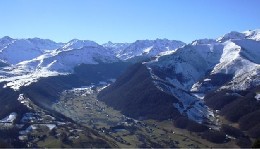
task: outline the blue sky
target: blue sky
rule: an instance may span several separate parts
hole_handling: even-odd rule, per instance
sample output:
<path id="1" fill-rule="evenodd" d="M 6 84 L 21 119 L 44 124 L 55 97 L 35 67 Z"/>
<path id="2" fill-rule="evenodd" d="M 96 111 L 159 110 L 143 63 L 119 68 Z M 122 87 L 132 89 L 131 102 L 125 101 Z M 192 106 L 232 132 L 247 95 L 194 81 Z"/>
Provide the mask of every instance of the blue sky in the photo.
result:
<path id="1" fill-rule="evenodd" d="M 153 39 L 160 38 L 177 39 L 186 42 L 201 38 L 216 38 L 232 30 L 241 31 L 260 28 L 260 0 L 0 0 L 0 37 L 5 36 L 9 36 L 15 38 L 28 38 L 33 37 L 48 38 L 58 42 L 66 42 L 74 38 L 92 40 L 100 43 L 104 43 L 108 41 L 117 42 L 133 42 L 138 39 Z"/>

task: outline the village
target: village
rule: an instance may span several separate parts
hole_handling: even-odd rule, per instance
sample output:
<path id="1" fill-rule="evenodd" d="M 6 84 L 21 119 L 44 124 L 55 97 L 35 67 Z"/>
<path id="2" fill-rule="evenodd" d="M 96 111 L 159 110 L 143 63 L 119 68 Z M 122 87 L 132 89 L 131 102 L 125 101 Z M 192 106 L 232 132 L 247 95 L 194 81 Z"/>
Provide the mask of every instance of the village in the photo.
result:
<path id="1" fill-rule="evenodd" d="M 68 119 L 57 119 L 31 102 L 28 98 L 22 95 L 17 99 L 28 108 L 30 112 L 27 112 L 20 116 L 15 112 L 11 113 L 4 118 L 0 120 L 0 133 L 1 137 L 6 138 L 11 138 L 9 143 L 16 146 L 31 147 L 63 147 L 61 146 L 68 147 L 73 147 L 75 144 L 78 145 L 78 143 L 89 139 L 87 138 L 91 136 L 87 130 L 86 132 L 86 127 L 83 127 L 73 122 Z M 77 146 L 80 147 L 85 147 L 83 146 Z"/>

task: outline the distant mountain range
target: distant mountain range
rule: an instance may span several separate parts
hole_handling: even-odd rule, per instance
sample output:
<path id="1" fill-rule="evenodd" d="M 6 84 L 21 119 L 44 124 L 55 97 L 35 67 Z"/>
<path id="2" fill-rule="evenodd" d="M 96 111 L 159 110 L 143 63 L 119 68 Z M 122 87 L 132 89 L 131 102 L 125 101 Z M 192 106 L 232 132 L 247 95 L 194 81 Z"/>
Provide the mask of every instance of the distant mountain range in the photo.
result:
<path id="1" fill-rule="evenodd" d="M 171 41 L 166 39 L 162 40 L 159 39 L 155 40 L 141 40 L 131 44 L 116 44 L 110 42 L 103 45 L 98 44 L 93 41 L 73 39 L 67 43 L 56 43 L 50 40 L 37 38 L 27 39 L 13 39 L 9 37 L 4 37 L 0 39 L 0 56 L 1 64 L 8 67 L 3 68 L 4 71 L 0 74 L 2 78 L 0 82 L 5 81 L 10 82 L 15 79 L 17 83 L 10 83 L 17 88 L 36 80 L 40 77 L 46 77 L 65 73 L 69 73 L 73 71 L 74 67 L 80 64 L 86 64 L 109 63 L 121 61 L 130 61 L 136 57 L 140 57 L 138 61 L 150 58 L 162 52 L 174 50 L 184 45 L 184 43 L 179 41 Z"/>
<path id="2" fill-rule="evenodd" d="M 61 92 L 67 89 L 105 82 L 109 84 L 98 93 L 98 99 L 110 106 L 120 111 L 125 115 L 139 120 L 148 119 L 164 120 L 184 117 L 196 123 L 210 127 L 220 128 L 221 124 L 216 121 L 218 113 L 224 116 L 230 121 L 239 123 L 241 129 L 248 131 L 251 137 L 255 138 L 260 136 L 259 104 L 260 88 L 260 30 L 251 30 L 243 32 L 230 32 L 216 39 L 199 39 L 187 44 L 177 40 L 160 39 L 152 40 L 138 40 L 133 43 L 114 43 L 110 42 L 100 45 L 93 41 L 73 39 L 67 43 L 56 43 L 47 39 L 32 38 L 26 39 L 13 39 L 7 36 L 0 39 L 0 83 L 2 87 L 0 94 L 1 101 L 8 105 L 8 109 L 0 109 L 0 117 L 18 107 L 18 102 L 11 106 L 18 97 L 18 92 L 30 96 L 32 101 L 46 109 L 59 97 Z M 245 124 L 246 120 L 255 120 L 250 126 L 254 127 L 253 131 Z"/>

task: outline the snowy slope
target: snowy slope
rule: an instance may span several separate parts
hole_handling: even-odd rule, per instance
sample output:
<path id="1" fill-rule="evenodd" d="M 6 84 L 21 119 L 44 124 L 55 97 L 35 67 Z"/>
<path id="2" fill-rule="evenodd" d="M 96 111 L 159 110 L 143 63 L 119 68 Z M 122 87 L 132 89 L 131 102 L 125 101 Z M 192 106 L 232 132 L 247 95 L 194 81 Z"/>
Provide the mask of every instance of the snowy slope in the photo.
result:
<path id="1" fill-rule="evenodd" d="M 220 74 L 231 75 L 233 81 L 242 76 L 251 76 L 254 74 L 258 74 L 260 61 L 260 42 L 252 39 L 248 39 L 249 36 L 246 36 L 245 33 L 231 32 L 216 40 L 210 39 L 195 40 L 190 44 L 178 49 L 174 52 L 170 54 L 166 55 L 160 56 L 154 61 L 147 63 L 147 66 L 153 70 L 152 74 L 157 77 L 174 85 L 181 89 L 189 91 L 193 88 L 195 92 L 194 85 L 202 80 L 209 81 L 206 77 L 213 75 Z M 244 86 L 238 83 L 236 86 L 243 86 L 240 88 L 246 88 L 251 86 Z M 254 36 L 256 33 L 254 30 Z"/>
<path id="2" fill-rule="evenodd" d="M 231 32 L 215 40 L 213 39 L 206 39 L 196 40 L 189 44 L 171 53 L 160 56 L 157 56 L 157 59 L 147 63 L 145 63 L 150 72 L 155 84 L 159 89 L 172 95 L 179 99 L 179 103 L 174 103 L 174 106 L 182 113 L 186 114 L 191 119 L 201 122 L 205 118 L 213 113 L 204 105 L 202 100 L 195 95 L 194 92 L 204 94 L 211 90 L 221 89 L 244 90 L 260 84 L 260 43 L 258 40 L 256 30 L 254 31 L 249 31 L 241 33 L 237 32 Z"/>
<path id="3" fill-rule="evenodd" d="M 152 61 L 146 65 L 157 71 L 154 74 L 158 73 L 159 76 L 162 72 L 164 76 L 159 78 L 170 82 L 179 88 L 183 89 L 188 90 L 192 87 L 192 85 L 205 76 L 207 72 L 215 66 L 218 62 L 220 58 L 223 46 L 220 43 L 216 42 L 213 44 L 198 44 L 196 45 L 190 44 L 178 49 L 172 54 L 159 57 L 156 61 Z"/>
<path id="4" fill-rule="evenodd" d="M 5 67 L 0 73 L 1 77 L 0 82 L 7 81 L 5 87 L 10 87 L 18 91 L 20 87 L 29 85 L 33 82 L 37 82 L 38 79 L 44 77 L 60 75 L 60 74 L 65 75 L 73 72 L 74 67 L 83 63 L 86 64 L 90 64 L 107 63 L 116 62 L 119 60 L 109 50 L 102 47 L 98 45 L 92 46 L 84 46 L 89 44 L 85 42 L 80 42 L 84 44 L 79 44 L 79 42 L 75 42 L 76 45 L 71 44 L 67 44 L 62 48 L 56 49 L 52 51 L 39 56 L 31 60 L 24 61 L 10 67 Z M 72 47 L 83 47 L 78 49 L 72 49 Z"/>
<path id="5" fill-rule="evenodd" d="M 219 61 L 211 71 L 209 76 L 206 77 L 211 78 L 211 76 L 216 76 L 220 74 L 223 76 L 228 76 L 231 78 L 225 81 L 222 85 L 216 85 L 214 82 L 218 79 L 225 80 L 222 78 L 210 79 L 198 82 L 193 86 L 192 91 L 204 91 L 212 88 L 215 89 L 220 87 L 223 88 L 237 90 L 244 90 L 249 88 L 260 84 L 260 78 L 259 74 L 260 68 L 259 53 L 260 48 L 260 44 L 258 41 L 245 39 L 240 40 L 236 39 L 232 39 L 222 43 L 223 47 L 224 45 L 223 52 Z M 207 84 L 210 84 L 210 88 Z"/>
<path id="6" fill-rule="evenodd" d="M 135 42 L 131 44 L 123 50 L 117 55 L 120 59 L 125 60 L 133 58 L 137 56 L 145 56 L 150 57 L 155 56 L 162 52 L 175 50 L 176 49 L 186 44 L 180 41 L 179 41 L 164 39 L 157 39 L 155 40 L 138 40 Z"/>
<path id="7" fill-rule="evenodd" d="M 189 91 L 195 83 L 201 79 L 206 76 L 207 72 L 215 66 L 218 62 L 220 58 L 223 46 L 217 42 L 213 42 L 210 40 L 197 40 L 190 44 L 178 49 L 174 53 L 167 55 L 161 56 L 155 61 L 146 64 L 148 68 L 149 68 L 155 84 L 159 89 L 172 95 L 179 99 L 179 103 L 174 103 L 174 105 L 183 115 L 187 115 L 189 118 L 201 123 L 209 117 L 211 113 L 208 108 L 208 107 L 204 105 L 202 101 L 192 94 Z"/>
<path id="8" fill-rule="evenodd" d="M 101 62 L 104 63 L 117 62 L 118 60 L 110 51 L 95 43 L 82 41 L 78 41 L 76 42 L 72 42 L 76 45 L 74 45 L 70 43 L 67 44 L 62 48 L 55 50 L 50 53 L 47 53 L 36 58 L 31 60 L 22 62 L 16 65 L 21 69 L 19 70 L 28 69 L 35 69 L 39 70 L 40 69 L 45 68 L 51 71 L 64 72 L 72 72 L 74 67 L 78 65 L 83 63 L 88 64 L 96 64 Z M 72 48 L 74 47 L 80 47 L 78 48 Z M 93 46 L 90 45 L 95 45 Z"/>
<path id="9" fill-rule="evenodd" d="M 86 40 L 82 40 L 74 39 L 63 45 L 55 49 L 49 50 L 45 50 L 53 47 L 53 45 L 49 43 L 49 41 L 36 38 L 32 39 L 26 39 L 16 40 L 8 46 L 8 49 L 4 49 L 1 54 L 3 60 L 15 65 L 10 66 L 3 69 L 0 73 L 2 78 L 0 82 L 7 81 L 6 87 L 11 87 L 16 90 L 18 90 L 20 86 L 26 86 L 42 77 L 55 76 L 53 75 L 72 73 L 75 66 L 83 63 L 88 64 L 107 63 L 116 62 L 120 60 L 116 57 L 120 57 L 119 53 L 128 48 L 131 45 L 127 43 L 115 43 L 109 42 L 102 46 L 92 41 Z M 142 50 L 150 55 L 155 55 L 163 51 L 170 51 L 171 49 L 175 49 L 184 43 L 178 41 L 162 40 L 156 39 L 158 40 L 152 41 L 138 41 L 132 44 L 136 49 L 129 49 L 125 51 L 131 50 L 135 51 Z M 154 46 L 152 49 L 148 50 L 144 48 L 142 42 L 146 45 L 150 46 Z M 17 56 L 13 53 L 17 53 L 19 51 L 20 55 Z M 140 56 L 135 54 L 131 57 Z"/>
<path id="10" fill-rule="evenodd" d="M 106 63 L 117 62 L 118 60 L 116 57 L 103 47 L 99 46 L 100 47 L 84 47 L 79 49 L 75 49 L 61 52 L 54 56 L 46 58 L 41 61 L 37 67 L 41 68 L 46 67 L 50 70 L 61 72 L 67 72 L 67 71 L 71 72 L 75 66 L 76 66 L 83 63 L 86 64 L 96 64 L 102 62 L 102 63 Z"/>
<path id="11" fill-rule="evenodd" d="M 251 30 L 243 32 L 246 36 L 247 39 L 251 39 L 256 41 L 260 41 L 260 29 L 256 29 L 258 30 Z"/>
<path id="12" fill-rule="evenodd" d="M 1 60 L 9 64 L 16 64 L 23 61 L 28 60 L 30 60 L 41 55 L 49 50 L 52 50 L 58 48 L 62 46 L 62 44 L 56 43 L 50 40 L 46 39 L 33 38 L 25 39 L 12 39 L 9 37 L 5 37 L 0 40 L 0 60 Z"/>

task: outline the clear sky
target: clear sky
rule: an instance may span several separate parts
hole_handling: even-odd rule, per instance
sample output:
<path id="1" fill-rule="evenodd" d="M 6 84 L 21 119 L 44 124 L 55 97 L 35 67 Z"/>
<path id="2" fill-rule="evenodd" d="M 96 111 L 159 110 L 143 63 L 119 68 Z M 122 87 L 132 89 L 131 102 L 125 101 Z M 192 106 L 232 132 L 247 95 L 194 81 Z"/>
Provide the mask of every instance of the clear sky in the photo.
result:
<path id="1" fill-rule="evenodd" d="M 117 42 L 133 42 L 138 39 L 153 39 L 160 38 L 177 39 L 186 42 L 190 42 L 193 40 L 203 38 L 216 38 L 232 30 L 241 31 L 260 28 L 260 0 L 0 0 L 0 37 L 7 36 L 15 38 L 29 38 L 33 37 L 48 38 L 58 42 L 66 42 L 73 38 L 91 40 L 95 41 L 99 43 L 104 43 L 108 41 Z"/>

